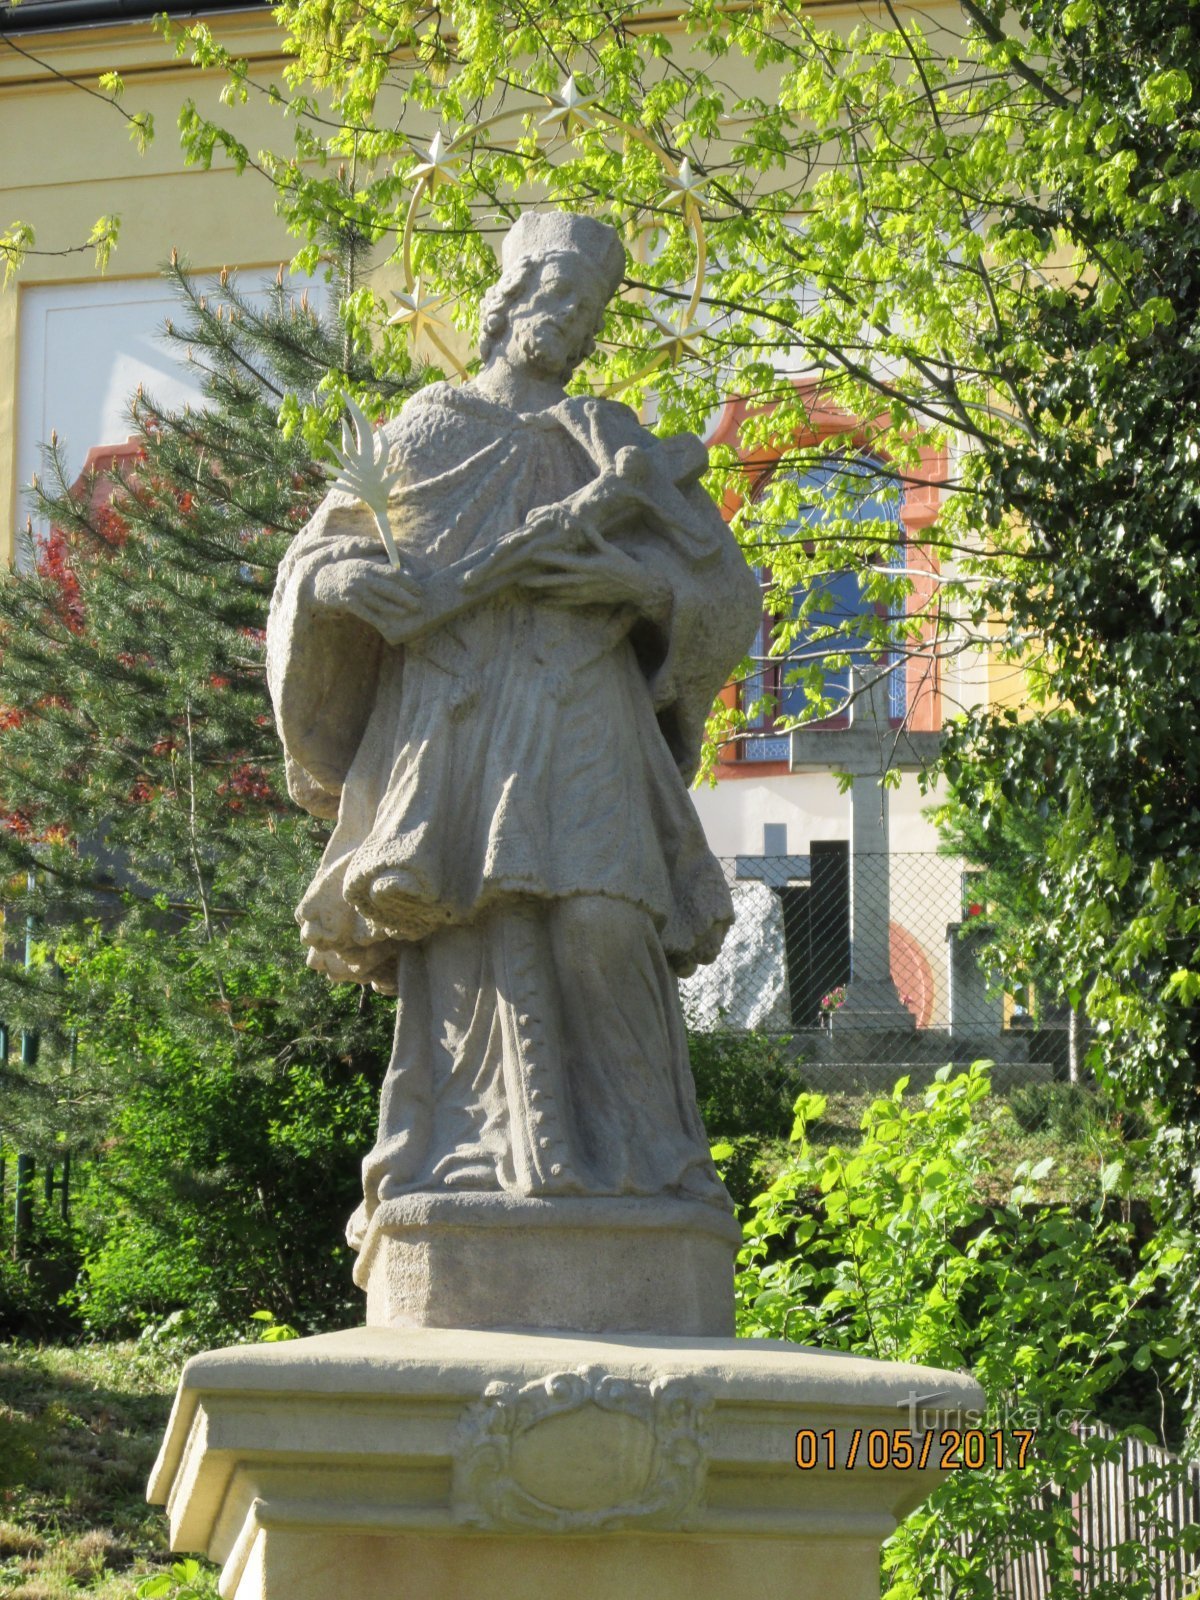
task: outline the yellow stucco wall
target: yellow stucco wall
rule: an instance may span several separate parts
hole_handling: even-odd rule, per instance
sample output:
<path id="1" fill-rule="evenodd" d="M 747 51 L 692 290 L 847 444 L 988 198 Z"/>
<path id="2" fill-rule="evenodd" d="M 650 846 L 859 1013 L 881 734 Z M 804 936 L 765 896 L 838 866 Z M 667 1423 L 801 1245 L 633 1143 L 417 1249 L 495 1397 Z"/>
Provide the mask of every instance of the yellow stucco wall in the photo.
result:
<path id="1" fill-rule="evenodd" d="M 16 293 L 0 293 L 0 562 L 5 568 L 12 562 L 17 510 L 15 476 L 18 333 L 18 306 Z"/>
<path id="2" fill-rule="evenodd" d="M 185 166 L 176 129 L 179 107 L 187 97 L 215 110 L 221 82 L 174 58 L 173 49 L 145 22 L 0 37 L 0 228 L 19 218 L 34 225 L 38 250 L 64 250 L 83 242 L 97 217 L 114 212 L 121 217 L 120 240 L 109 265 L 108 278 L 142 278 L 154 275 L 174 244 L 198 271 L 227 265 L 269 266 L 288 259 L 296 247 L 276 215 L 268 181 L 251 171 L 239 178 L 227 161 L 207 172 Z M 63 255 L 30 255 L 15 282 L 0 294 L 0 559 L 11 560 L 14 529 L 24 519 L 14 470 L 21 296 L 37 285 L 95 281 L 96 271 L 90 251 Z M 229 46 L 252 61 L 263 79 L 278 79 L 283 62 L 272 21 L 261 13 L 213 17 L 213 28 Z M 158 134 L 145 155 L 139 154 L 116 111 L 85 91 L 109 68 L 122 72 L 128 111 L 150 110 Z M 252 151 L 281 144 L 281 118 L 256 94 L 247 105 L 221 111 Z"/>
<path id="3" fill-rule="evenodd" d="M 34 225 L 38 251 L 70 250 L 81 243 L 100 214 L 116 213 L 122 230 L 106 276 L 111 280 L 151 278 L 173 247 L 200 273 L 228 266 L 270 267 L 289 258 L 297 245 L 274 213 L 274 197 L 267 179 L 250 170 L 241 177 L 219 156 L 209 172 L 185 166 L 176 133 L 179 107 L 189 96 L 239 136 L 250 150 L 290 148 L 290 126 L 262 95 L 252 93 L 245 106 L 219 107 L 221 76 L 193 68 L 146 22 L 0 36 L 0 228 L 19 218 Z M 96 274 L 90 251 L 62 255 L 31 254 L 12 287 L 0 291 L 0 560 L 11 561 L 15 530 L 24 520 L 16 452 L 21 297 L 37 286 L 95 282 Z M 251 63 L 252 77 L 265 84 L 280 79 L 285 60 L 270 13 L 259 11 L 208 17 L 217 38 Z M 117 70 L 125 81 L 125 109 L 153 113 L 157 135 L 145 155 L 138 152 L 118 111 L 88 90 L 108 70 Z M 849 28 L 864 15 L 861 7 L 841 0 L 809 0 L 824 24 Z M 746 75 L 746 90 L 763 88 L 749 63 L 730 62 L 729 76 Z M 411 121 L 417 137 L 433 133 L 425 115 L 417 110 Z M 666 8 L 654 16 L 654 26 L 674 26 Z M 933 12 L 947 7 L 950 0 L 934 0 Z M 385 270 L 376 283 L 396 277 Z"/>

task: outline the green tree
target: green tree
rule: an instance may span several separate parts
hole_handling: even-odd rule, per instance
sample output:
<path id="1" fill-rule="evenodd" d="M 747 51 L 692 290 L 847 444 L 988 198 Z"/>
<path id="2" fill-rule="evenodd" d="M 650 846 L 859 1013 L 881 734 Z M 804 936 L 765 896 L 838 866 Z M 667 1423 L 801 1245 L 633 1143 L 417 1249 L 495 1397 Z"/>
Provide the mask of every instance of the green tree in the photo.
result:
<path id="1" fill-rule="evenodd" d="M 1040 907 L 1009 952 L 1015 968 L 1035 938 L 1054 946 L 1056 986 L 1086 1006 L 1097 1032 L 1096 1067 L 1163 1109 L 1162 1199 L 1194 1226 L 1199 1152 L 1196 760 L 1197 599 L 1193 577 L 1200 512 L 1197 352 L 1200 43 L 1196 0 L 966 0 L 926 17 L 885 3 L 886 16 L 847 31 L 777 0 L 689 0 L 671 28 L 650 0 L 613 10 L 588 0 L 454 0 L 442 7 L 401 0 L 286 0 L 277 10 L 291 62 L 281 84 L 266 86 L 199 21 L 181 32 L 182 49 L 228 77 L 227 103 L 268 92 L 290 118 L 291 148 L 257 153 L 189 101 L 180 122 L 189 157 L 261 172 L 300 239 L 299 264 L 315 266 L 331 225 L 404 264 L 411 325 L 439 316 L 466 326 L 495 270 L 490 238 L 498 222 L 538 197 L 605 214 L 640 240 L 604 346 L 580 384 L 622 384 L 632 400 L 656 389 L 658 426 L 699 428 L 730 391 L 762 402 L 743 427 L 745 445 L 782 444 L 784 467 L 804 468 L 847 443 L 835 434 L 814 448 L 794 448 L 817 405 L 861 422 L 859 439 L 903 478 L 939 481 L 943 508 L 924 537 L 938 570 L 928 583 L 896 568 L 894 526 L 854 518 L 855 474 L 841 474 L 832 518 L 806 526 L 804 488 L 784 470 L 739 521 L 748 553 L 770 567 L 782 614 L 775 647 L 821 708 L 822 667 L 796 650 L 802 640 L 838 649 L 820 575 L 849 568 L 877 609 L 876 642 L 893 660 L 991 650 L 1023 664 L 1037 716 L 967 711 L 946 762 L 956 799 L 1000 839 L 1008 812 L 1044 803 L 1051 816 Z M 345 301 L 352 340 L 379 338 L 391 306 L 351 272 Z M 295 401 L 288 418 L 319 437 L 327 405 Z M 746 488 L 728 452 L 714 464 L 715 490 Z M 737 711 L 717 731 L 737 736 Z"/>
<path id="2" fill-rule="evenodd" d="M 286 0 L 277 11 L 293 61 L 276 92 L 294 120 L 294 147 L 256 156 L 189 102 L 180 125 L 193 161 L 230 160 L 266 173 L 310 265 L 331 219 L 351 220 L 367 246 L 395 256 L 413 279 L 404 315 L 469 323 L 493 268 L 495 221 L 538 199 L 605 214 L 639 241 L 603 346 L 581 385 L 622 384 L 631 400 L 655 390 L 657 426 L 699 428 L 731 391 L 761 402 L 742 427 L 745 446 L 781 445 L 786 469 L 846 450 L 847 434 L 799 449 L 817 406 L 862 424 L 856 439 L 907 481 L 938 481 L 942 510 L 923 536 L 937 571 L 926 581 L 896 564 L 894 524 L 854 518 L 855 490 L 875 485 L 846 471 L 820 528 L 806 521 L 806 489 L 784 469 L 737 518 L 748 555 L 770 567 L 781 614 L 774 649 L 824 710 L 823 666 L 844 642 L 819 576 L 849 568 L 876 609 L 874 640 L 893 666 L 912 654 L 938 662 L 953 695 L 955 658 L 979 650 L 1022 665 L 1034 716 L 966 707 L 945 763 L 956 798 L 999 838 L 1007 811 L 1044 804 L 1051 815 L 1038 909 L 1006 955 L 1014 971 L 1038 939 L 1055 950 L 1052 988 L 1086 1008 L 1096 1032 L 1095 1066 L 1162 1109 L 1163 1202 L 1195 1222 L 1200 1167 L 1197 738 L 1200 434 L 1197 309 L 1200 292 L 1200 32 L 1193 0 L 965 0 L 927 16 L 895 8 L 848 31 L 789 4 L 690 0 L 673 28 L 648 1 L 614 11 L 585 0 L 458 0 L 439 8 L 395 0 Z M 199 22 L 182 35 L 196 60 L 228 74 L 234 96 L 258 92 L 250 72 Z M 352 308 L 362 330 L 381 324 L 390 307 L 361 287 Z M 715 491 L 745 490 L 742 470 L 727 451 L 713 465 Z M 737 736 L 736 710 L 715 725 L 718 736 Z"/>
<path id="3" fill-rule="evenodd" d="M 322 828 L 289 804 L 265 683 L 264 628 L 276 562 L 325 489 L 310 443 L 278 422 L 295 395 L 331 418 L 344 388 L 374 412 L 396 405 L 415 379 L 394 352 L 359 351 L 336 320 L 320 318 L 280 283 L 262 302 L 227 280 L 206 292 L 176 263 L 168 271 L 183 304 L 169 335 L 203 380 L 205 407 L 172 411 L 139 394 L 132 409 L 141 456 L 134 466 L 76 487 L 60 441 L 51 441 L 36 500 L 52 530 L 27 569 L 0 580 L 0 705 L 4 706 L 1 865 L 10 919 L 35 918 L 34 964 L 0 963 L 0 1016 L 41 1036 L 36 1065 L 9 1063 L 0 1113 L 0 1141 L 54 1163 L 70 1152 L 90 1160 L 75 1198 L 87 1263 L 80 1303 L 95 1327 L 140 1321 L 187 1305 L 213 1324 L 234 1322 L 261 1306 L 301 1323 L 336 1317 L 349 1301 L 348 1254 L 333 1243 L 356 1200 L 355 1159 L 370 1141 L 379 1078 L 389 1052 L 390 1008 L 305 970 L 292 913 L 323 846 Z"/>

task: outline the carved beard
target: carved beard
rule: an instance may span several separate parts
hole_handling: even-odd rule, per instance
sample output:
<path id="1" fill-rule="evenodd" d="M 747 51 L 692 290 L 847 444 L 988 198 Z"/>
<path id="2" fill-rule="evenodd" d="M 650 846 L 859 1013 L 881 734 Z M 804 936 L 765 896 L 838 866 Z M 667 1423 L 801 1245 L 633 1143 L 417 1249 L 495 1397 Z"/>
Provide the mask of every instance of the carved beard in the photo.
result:
<path id="1" fill-rule="evenodd" d="M 564 379 L 569 376 L 576 363 L 574 352 L 568 350 L 566 338 L 552 319 L 544 316 L 525 316 L 511 323 L 508 345 L 508 353 L 514 364 L 547 376 Z"/>

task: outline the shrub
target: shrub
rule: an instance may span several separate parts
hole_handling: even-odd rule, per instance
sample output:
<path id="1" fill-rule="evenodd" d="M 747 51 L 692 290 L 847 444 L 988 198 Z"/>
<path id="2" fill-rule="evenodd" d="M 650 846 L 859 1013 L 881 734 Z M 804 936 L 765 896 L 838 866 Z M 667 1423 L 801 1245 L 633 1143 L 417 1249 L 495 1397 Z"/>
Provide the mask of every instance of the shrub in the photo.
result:
<path id="1" fill-rule="evenodd" d="M 806 1131 L 826 1106 L 821 1095 L 799 1097 L 791 1160 L 754 1206 L 746 1228 L 738 1284 L 739 1331 L 745 1336 L 779 1336 L 880 1358 L 974 1371 L 987 1396 L 986 1429 L 1035 1428 L 1036 1474 L 988 1468 L 954 1476 L 905 1523 L 885 1549 L 889 1600 L 920 1600 L 946 1584 L 959 1600 L 993 1600 L 990 1564 L 999 1555 L 1043 1547 L 1048 1553 L 1054 1595 L 1062 1600 L 1082 1593 L 1075 1563 L 1071 1497 L 1097 1461 L 1120 1452 L 1122 1431 L 1153 1440 L 1145 1425 L 1124 1422 L 1139 1396 L 1143 1419 L 1156 1423 L 1178 1341 L 1170 1334 L 1164 1294 L 1183 1252 L 1154 1240 L 1142 1257 L 1122 1204 L 1145 1148 L 1114 1136 L 1093 1202 L 1082 1209 L 1040 1198 L 1051 1161 L 1018 1167 L 1013 1190 L 1000 1205 L 980 1198 L 995 1187 L 984 1109 L 991 1084 L 979 1064 L 955 1078 L 948 1067 L 919 1099 L 902 1095 L 905 1082 L 866 1109 L 858 1148 L 812 1149 Z M 1114 1543 L 1108 1554 L 1114 1582 L 1086 1592 L 1128 1600 L 1154 1595 L 1171 1550 Z M 1114 1422 L 1118 1435 L 1080 1436 L 1073 1423 Z"/>
<path id="2" fill-rule="evenodd" d="M 717 1031 L 689 1033 L 689 1054 L 701 1116 L 711 1136 L 729 1139 L 750 1135 L 785 1138 L 792 1122 L 792 1104 L 802 1085 L 798 1068 L 786 1040 L 759 1033 Z"/>
<path id="3" fill-rule="evenodd" d="M 1094 1131 L 1103 1121 L 1103 1108 L 1099 1105 L 1094 1091 L 1080 1084 L 1060 1083 L 1018 1085 L 1010 1092 L 1008 1102 L 1014 1118 L 1024 1132 L 1050 1131 L 1064 1141 L 1082 1138 Z"/>

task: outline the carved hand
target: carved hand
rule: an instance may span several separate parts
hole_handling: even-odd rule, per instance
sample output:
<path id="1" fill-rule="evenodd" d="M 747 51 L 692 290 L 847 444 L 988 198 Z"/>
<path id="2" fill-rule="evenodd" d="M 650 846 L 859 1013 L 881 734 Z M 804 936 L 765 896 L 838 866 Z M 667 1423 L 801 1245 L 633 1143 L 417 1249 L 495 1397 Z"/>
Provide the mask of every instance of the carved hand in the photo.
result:
<path id="1" fill-rule="evenodd" d="M 653 516 L 654 501 L 644 490 L 648 466 L 640 449 L 627 448 L 618 453 L 615 466 L 564 501 L 533 509 L 524 523 L 488 549 L 468 555 L 440 573 L 422 579 L 364 558 L 330 563 L 317 574 L 313 592 L 317 605 L 333 614 L 352 615 L 376 630 L 389 645 L 398 645 L 509 588 L 518 587 L 562 604 L 635 604 L 647 615 L 660 616 L 671 606 L 669 588 L 609 542 L 603 535 L 638 516 Z"/>
<path id="2" fill-rule="evenodd" d="M 376 561 L 361 559 L 333 562 L 321 569 L 314 582 L 314 598 L 319 606 L 330 613 L 354 616 L 375 629 L 390 644 L 396 644 L 411 634 L 413 620 L 420 614 L 423 604 L 423 586 L 414 579 Z"/>
<path id="3" fill-rule="evenodd" d="M 523 525 L 497 542 L 484 559 L 464 575 L 464 589 L 493 593 L 510 583 L 528 587 L 530 580 L 547 576 L 547 564 L 560 565 L 573 555 L 583 556 L 590 550 L 618 563 L 624 559 L 603 537 L 635 517 L 651 518 L 656 506 L 644 488 L 650 467 L 643 451 L 629 446 L 618 453 L 614 469 L 605 472 L 564 501 L 532 509 Z"/>
<path id="4" fill-rule="evenodd" d="M 562 554 L 583 548 L 588 543 L 589 529 L 567 501 L 534 509 L 522 526 L 498 541 L 480 562 L 464 575 L 464 588 L 494 592 L 511 584 L 523 582 L 526 577 L 540 570 L 545 559 L 556 551 Z"/>
<path id="5" fill-rule="evenodd" d="M 598 536 L 594 536 L 587 547 L 578 551 L 548 551 L 543 554 L 538 570 L 523 578 L 520 584 L 521 589 L 562 604 L 634 604 L 647 616 L 660 617 L 669 609 L 672 597 L 669 586 L 640 563 Z"/>

